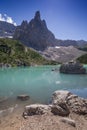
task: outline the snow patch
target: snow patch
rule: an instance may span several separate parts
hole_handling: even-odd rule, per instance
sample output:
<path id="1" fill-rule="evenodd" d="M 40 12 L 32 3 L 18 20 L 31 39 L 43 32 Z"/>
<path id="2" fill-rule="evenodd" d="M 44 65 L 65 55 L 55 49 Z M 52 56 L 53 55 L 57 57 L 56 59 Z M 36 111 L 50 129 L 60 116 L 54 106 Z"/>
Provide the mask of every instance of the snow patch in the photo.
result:
<path id="1" fill-rule="evenodd" d="M 59 46 L 55 46 L 55 48 L 59 49 L 61 47 Z"/>

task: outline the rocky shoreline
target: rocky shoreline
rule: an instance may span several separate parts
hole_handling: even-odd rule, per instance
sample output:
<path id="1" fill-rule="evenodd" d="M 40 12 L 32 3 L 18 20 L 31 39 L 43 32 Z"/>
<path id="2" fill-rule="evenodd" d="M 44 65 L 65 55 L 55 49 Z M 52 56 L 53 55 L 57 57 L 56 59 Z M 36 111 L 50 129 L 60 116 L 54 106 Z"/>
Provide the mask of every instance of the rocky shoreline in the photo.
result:
<path id="1" fill-rule="evenodd" d="M 59 116 L 63 118 L 60 118 L 60 121 L 71 126 L 71 127 L 75 127 L 75 129 L 77 125 L 76 121 L 70 118 L 69 119 L 69 115 L 71 115 L 73 113 L 80 116 L 87 116 L 87 99 L 84 99 L 75 95 L 68 91 L 64 91 L 62 90 L 60 91 L 55 91 L 52 96 L 52 103 L 48 105 L 38 104 L 33 104 L 25 107 L 25 109 L 23 113 L 24 120 L 25 119 L 27 119 L 31 117 L 31 116 L 35 116 L 37 115 L 41 116 L 45 115 L 48 116 L 50 114 L 55 116 Z M 27 128 L 26 125 L 25 128 Z M 87 126 L 86 127 L 87 129 Z"/>
<path id="2" fill-rule="evenodd" d="M 8 115 L 7 117 L 4 117 L 0 119 L 0 130 L 20 130 L 56 130 L 66 130 L 64 129 L 71 130 L 87 130 L 87 99 L 86 99 L 79 97 L 68 91 L 65 91 L 61 90 L 59 91 L 55 91 L 52 96 L 52 100 L 51 104 L 46 105 L 44 104 L 31 104 L 24 107 L 22 105 L 18 111 L 17 107 L 16 110 L 13 110 L 13 113 Z"/>
<path id="3" fill-rule="evenodd" d="M 23 117 L 26 118 L 28 117 L 26 116 L 39 115 L 40 115 L 51 112 L 55 115 L 63 116 L 67 116 L 71 113 L 69 112 L 73 112 L 77 114 L 83 115 L 87 114 L 87 99 L 84 99 L 75 95 L 68 91 L 64 91 L 63 90 L 59 91 L 55 91 L 52 96 L 52 103 L 48 105 L 39 104 L 35 104 L 31 105 L 25 107 L 25 111 L 23 113 Z"/>

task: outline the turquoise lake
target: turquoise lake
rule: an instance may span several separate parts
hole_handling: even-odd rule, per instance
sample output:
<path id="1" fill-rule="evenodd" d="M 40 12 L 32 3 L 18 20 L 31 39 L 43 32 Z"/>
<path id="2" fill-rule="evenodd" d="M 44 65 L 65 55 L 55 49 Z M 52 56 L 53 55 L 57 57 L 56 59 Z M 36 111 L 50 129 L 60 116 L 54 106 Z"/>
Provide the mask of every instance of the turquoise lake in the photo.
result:
<path id="1" fill-rule="evenodd" d="M 53 68 L 59 68 L 59 66 L 40 66 L 38 67 L 34 67 L 16 68 L 7 68 L 9 69 L 4 68 L 0 68 L 0 97 L 4 97 L 5 96 L 10 98 L 11 100 L 12 98 L 14 99 L 18 96 L 16 95 L 24 94 L 28 94 L 31 98 L 33 100 L 36 102 L 43 103 L 47 103 L 49 102 L 53 92 L 56 90 L 68 90 L 82 97 L 87 98 L 87 74 L 83 75 L 83 74 L 78 75 L 72 74 L 73 75 L 67 74 L 60 74 L 60 72 L 58 71 L 52 71 Z M 85 66 L 86 67 L 87 69 L 87 66 Z"/>

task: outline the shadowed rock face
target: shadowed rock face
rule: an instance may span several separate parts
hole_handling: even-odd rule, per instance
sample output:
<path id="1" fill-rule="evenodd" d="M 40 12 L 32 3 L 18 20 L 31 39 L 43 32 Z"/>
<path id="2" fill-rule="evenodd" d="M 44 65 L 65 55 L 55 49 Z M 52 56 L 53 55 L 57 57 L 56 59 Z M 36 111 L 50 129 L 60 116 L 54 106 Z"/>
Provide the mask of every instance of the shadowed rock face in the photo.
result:
<path id="1" fill-rule="evenodd" d="M 14 39 L 20 40 L 21 42 L 28 46 L 33 48 L 37 50 L 43 50 L 48 46 L 54 46 L 54 45 L 56 41 L 54 35 L 48 30 L 45 20 L 41 20 L 40 13 L 38 10 L 35 14 L 34 18 L 28 23 L 27 21 L 23 21 L 21 25 L 17 27 L 14 35 Z"/>

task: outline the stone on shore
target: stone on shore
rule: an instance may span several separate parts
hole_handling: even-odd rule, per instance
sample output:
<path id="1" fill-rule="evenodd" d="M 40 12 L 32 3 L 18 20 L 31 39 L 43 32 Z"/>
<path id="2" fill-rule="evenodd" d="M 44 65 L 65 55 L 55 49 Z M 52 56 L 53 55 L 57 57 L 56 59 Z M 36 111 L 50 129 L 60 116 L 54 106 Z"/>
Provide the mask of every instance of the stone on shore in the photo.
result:
<path id="1" fill-rule="evenodd" d="M 68 124 L 74 127 L 76 127 L 76 123 L 75 120 L 73 120 L 69 118 L 61 118 L 60 121 Z"/>
<path id="2" fill-rule="evenodd" d="M 28 116 L 37 115 L 42 115 L 49 112 L 50 110 L 51 112 L 51 108 L 50 105 L 37 104 L 33 104 L 25 107 L 25 111 L 23 112 L 23 116 L 24 118 Z"/>
<path id="3" fill-rule="evenodd" d="M 60 90 L 62 91 L 56 91 L 53 93 L 52 100 L 52 104 L 48 105 L 38 104 L 33 104 L 25 107 L 25 109 L 23 113 L 23 116 L 25 119 L 29 116 L 38 115 L 48 114 L 48 113 L 61 116 L 67 116 L 71 113 L 70 112 L 72 113 L 73 112 L 80 115 L 84 115 L 87 114 L 87 99 L 84 99 L 75 95 L 68 91 Z M 67 124 L 70 124 L 75 127 L 75 122 L 66 120 L 64 118 L 64 122 L 70 122 Z"/>
<path id="4" fill-rule="evenodd" d="M 61 104 L 65 103 L 66 105 L 69 109 L 69 110 L 78 114 L 83 114 L 81 115 L 87 114 L 87 99 L 82 99 L 84 98 L 79 97 L 76 95 L 75 95 L 68 91 L 64 91 L 63 90 L 59 91 L 55 91 L 53 94 L 52 99 L 52 104 L 55 105 L 60 106 L 60 103 L 63 103 Z M 62 105 L 61 106 L 62 108 Z"/>
<path id="5" fill-rule="evenodd" d="M 52 105 L 51 110 L 51 112 L 55 115 L 63 116 L 67 116 L 71 113 L 70 112 L 67 106 L 65 105 L 67 104 L 63 104 L 63 106 L 56 105 Z"/>

